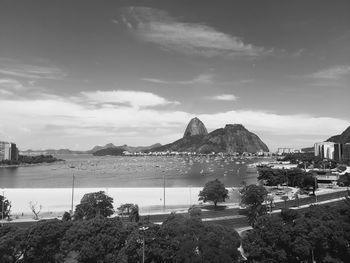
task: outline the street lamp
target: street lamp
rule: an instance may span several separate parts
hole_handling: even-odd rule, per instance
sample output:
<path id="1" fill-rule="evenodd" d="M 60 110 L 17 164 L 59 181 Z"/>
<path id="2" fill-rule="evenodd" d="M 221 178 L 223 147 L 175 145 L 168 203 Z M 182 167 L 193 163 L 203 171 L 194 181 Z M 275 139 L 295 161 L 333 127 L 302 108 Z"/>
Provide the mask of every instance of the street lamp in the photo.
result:
<path id="1" fill-rule="evenodd" d="M 163 209 L 165 209 L 165 185 L 166 187 L 165 180 L 165 170 L 161 171 L 163 172 Z"/>
<path id="2" fill-rule="evenodd" d="M 73 170 L 72 179 L 72 183 L 71 198 L 71 215 L 73 215 L 74 200 L 74 195 L 75 179 L 74 170 Z M 77 168 L 73 165 L 70 165 L 69 168 L 74 169 Z"/>
<path id="3" fill-rule="evenodd" d="M 142 255 L 142 262 L 144 263 L 145 261 L 145 236 L 144 231 L 150 228 L 148 227 L 142 227 L 138 229 L 141 230 L 143 233 L 143 238 L 142 242 L 143 246 L 142 252 L 143 250 Z"/>
<path id="4" fill-rule="evenodd" d="M 3 226 L 4 216 L 4 207 L 5 197 L 4 192 L 5 192 L 3 188 L 2 190 L 2 221 L 1 225 Z"/>
<path id="5" fill-rule="evenodd" d="M 317 182 L 317 178 L 315 175 L 314 180 L 314 184 L 315 192 L 314 190 L 315 198 L 315 202 L 317 205 L 317 199 L 316 190 Z"/>

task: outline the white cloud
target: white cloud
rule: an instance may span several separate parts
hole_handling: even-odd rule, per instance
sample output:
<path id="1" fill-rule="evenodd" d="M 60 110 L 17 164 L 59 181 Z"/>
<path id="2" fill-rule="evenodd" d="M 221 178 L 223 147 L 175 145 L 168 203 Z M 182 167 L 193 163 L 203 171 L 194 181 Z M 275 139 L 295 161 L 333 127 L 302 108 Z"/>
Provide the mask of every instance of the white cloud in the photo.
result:
<path id="1" fill-rule="evenodd" d="M 172 84 L 181 85 L 200 84 L 212 84 L 214 75 L 212 74 L 201 74 L 196 77 L 190 80 L 172 81 L 163 80 L 154 78 L 144 78 L 140 79 L 142 80 L 153 83 L 160 84 Z"/>
<path id="2" fill-rule="evenodd" d="M 222 95 L 217 95 L 210 98 L 214 100 L 225 101 L 235 101 L 239 98 L 238 97 L 232 94 L 220 94 Z"/>
<path id="3" fill-rule="evenodd" d="M 338 80 L 345 76 L 350 75 L 350 66 L 344 65 L 340 65 L 342 66 L 335 66 L 328 69 L 322 70 L 318 72 L 308 75 L 309 77 L 314 79 L 329 80 Z"/>
<path id="4" fill-rule="evenodd" d="M 171 104 L 179 104 L 179 102 L 166 100 L 166 99 L 155 94 L 148 92 L 135 91 L 119 90 L 115 90 L 111 91 L 103 91 L 81 92 L 81 93 L 89 102 L 93 104 L 126 104 L 127 106 L 138 107 L 149 107 L 166 105 Z M 108 105 L 105 106 L 108 107 Z"/>
<path id="5" fill-rule="evenodd" d="M 22 63 L 18 61 L 7 59 L 0 58 L 0 74 L 8 76 L 24 78 L 37 79 L 61 79 L 66 76 L 59 68 L 48 65 L 42 66 L 27 64 Z"/>
<path id="6" fill-rule="evenodd" d="M 49 94 L 43 95 L 33 99 L 10 99 L 0 98 L 0 123 L 6 123 L 2 128 L 2 133 L 13 136 L 11 138 L 23 147 L 33 148 L 68 147 L 77 141 L 84 141 L 85 149 L 104 141 L 114 141 L 117 137 L 120 144 L 128 143 L 132 145 L 153 143 L 158 142 L 167 143 L 178 138 L 178 134 L 182 133 L 189 120 L 195 115 L 191 112 L 179 111 L 170 108 L 164 109 L 150 108 L 150 106 L 167 105 L 170 101 L 151 93 L 146 94 L 130 91 L 117 91 L 107 92 L 101 91 L 97 92 L 86 92 L 78 94 L 74 97 L 66 98 Z M 205 124 L 209 131 L 222 127 L 228 123 L 242 123 L 247 129 L 258 134 L 263 141 L 268 137 L 273 144 L 277 142 L 276 138 L 283 137 L 279 144 L 283 145 L 298 138 L 326 138 L 339 133 L 349 126 L 349 120 L 325 117 L 318 117 L 310 115 L 284 115 L 260 111 L 251 111 L 233 110 L 231 111 L 197 115 Z M 145 98 L 150 99 L 146 103 Z M 126 103 L 120 106 L 119 103 Z M 65 140 L 66 144 L 62 145 Z"/>
<path id="7" fill-rule="evenodd" d="M 240 56 L 253 57 L 264 55 L 271 52 L 264 49 L 265 48 L 244 43 L 242 39 L 236 36 L 221 32 L 212 27 L 198 23 L 190 23 L 180 22 L 165 12 L 157 9 L 141 7 L 131 7 L 123 9 L 121 22 L 126 25 L 129 31 L 142 41 L 156 44 L 168 50 L 174 51 L 185 54 L 192 54 L 207 57 L 223 56 L 228 57 Z"/>
<path id="8" fill-rule="evenodd" d="M 0 87 L 4 89 L 13 90 L 20 90 L 24 89 L 24 87 L 21 82 L 18 81 L 13 79 L 3 78 L 1 79 L 0 80 Z"/>

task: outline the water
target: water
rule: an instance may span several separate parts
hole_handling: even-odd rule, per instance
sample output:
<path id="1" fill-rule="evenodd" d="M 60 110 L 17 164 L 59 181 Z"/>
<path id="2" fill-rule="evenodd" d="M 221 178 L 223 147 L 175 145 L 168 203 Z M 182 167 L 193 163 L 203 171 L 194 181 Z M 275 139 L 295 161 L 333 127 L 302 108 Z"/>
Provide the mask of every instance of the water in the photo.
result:
<path id="1" fill-rule="evenodd" d="M 210 157 L 176 157 L 170 156 L 116 157 L 112 156 L 98 157 L 87 155 L 61 155 L 56 157 L 66 160 L 66 162 L 30 166 L 13 168 L 0 168 L 0 188 L 69 188 L 72 184 L 72 176 L 74 173 L 75 179 L 75 187 L 80 188 L 112 187 L 117 188 L 126 188 L 135 187 L 139 188 L 162 187 L 165 181 L 166 187 L 203 187 L 205 183 L 211 180 L 218 179 L 224 183 L 226 187 L 230 187 L 239 186 L 242 181 L 249 183 L 255 183 L 257 178 L 256 169 L 248 166 L 250 163 L 258 162 L 257 158 L 250 159 Z"/>

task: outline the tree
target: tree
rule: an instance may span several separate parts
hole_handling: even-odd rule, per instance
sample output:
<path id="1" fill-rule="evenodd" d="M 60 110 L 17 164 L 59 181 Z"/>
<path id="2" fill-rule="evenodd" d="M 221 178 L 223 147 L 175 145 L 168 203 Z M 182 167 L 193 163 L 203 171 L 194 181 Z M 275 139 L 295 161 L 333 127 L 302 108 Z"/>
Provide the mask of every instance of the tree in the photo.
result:
<path id="1" fill-rule="evenodd" d="M 308 188 L 312 188 L 313 192 L 313 195 L 315 195 L 315 191 L 317 188 L 317 183 L 316 183 L 317 181 L 315 177 L 311 174 L 310 175 L 309 173 L 305 175 L 303 183 L 303 188 L 310 189 Z"/>
<path id="2" fill-rule="evenodd" d="M 248 220 L 251 225 L 255 225 L 256 221 L 257 223 L 257 218 L 267 213 L 266 208 L 263 204 L 267 197 L 267 190 L 262 186 L 253 185 L 249 185 L 247 186 L 241 190 L 241 203 L 246 206 L 248 207 Z"/>
<path id="3" fill-rule="evenodd" d="M 113 204 L 113 198 L 112 198 L 107 195 L 106 195 L 104 191 L 100 191 L 98 192 L 88 193 L 84 195 L 80 202 L 81 203 L 77 205 L 75 210 L 74 219 L 78 220 L 83 219 L 90 219 L 96 217 L 96 216 L 107 217 L 113 214 L 114 213 Z"/>
<path id="4" fill-rule="evenodd" d="M 264 202 L 266 198 L 268 193 L 264 186 L 250 185 L 249 185 L 244 188 L 241 191 L 242 196 L 241 201 L 242 204 L 248 206 L 256 206 L 260 205 Z"/>
<path id="5" fill-rule="evenodd" d="M 194 206 L 192 206 L 188 209 L 188 213 L 190 217 L 196 218 L 200 218 L 202 213 L 201 208 L 199 207 L 197 207 L 193 205 Z"/>
<path id="6" fill-rule="evenodd" d="M 144 245 L 145 249 L 145 262 L 162 262 L 166 263 L 177 262 L 189 262 L 198 263 L 221 262 L 219 263 L 239 262 L 240 256 L 238 249 L 240 245 L 240 239 L 238 233 L 233 229 L 218 225 L 203 223 L 199 218 L 188 218 L 183 215 L 175 214 L 171 214 L 165 220 L 162 225 L 147 225 L 147 229 L 143 228 L 136 228 L 131 234 L 126 242 L 125 248 L 121 251 L 119 261 L 117 262 L 138 262 L 142 259 L 143 245 L 143 240 L 145 241 Z"/>
<path id="7" fill-rule="evenodd" d="M 135 227 L 132 226 L 128 227 L 124 225 L 119 218 L 110 218 L 96 217 L 90 220 L 73 221 L 72 225 L 65 233 L 61 241 L 60 249 L 59 250 L 60 262 L 68 262 L 67 259 L 69 258 L 73 259 L 72 262 L 101 262 L 108 263 L 121 262 L 117 258 L 120 251 L 125 245 L 128 237 Z"/>
<path id="8" fill-rule="evenodd" d="M 218 202 L 225 202 L 225 199 L 229 198 L 228 197 L 228 191 L 225 187 L 223 183 L 222 183 L 217 179 L 206 183 L 202 191 L 200 191 L 199 196 L 199 200 L 204 202 L 211 201 L 213 202 L 215 207 L 216 207 Z"/>
<path id="9" fill-rule="evenodd" d="M 11 203 L 8 199 L 1 195 L 0 196 L 0 219 L 5 218 L 9 219 L 10 217 L 11 207 Z"/>
<path id="10" fill-rule="evenodd" d="M 30 201 L 29 204 L 29 206 L 34 216 L 33 217 L 34 220 L 38 220 L 39 219 L 39 215 L 42 209 L 42 205 L 40 204 L 39 206 L 38 202 L 34 202 Z"/>
<path id="11" fill-rule="evenodd" d="M 117 208 L 117 210 L 118 210 L 120 214 L 125 215 L 123 214 L 128 215 L 129 215 L 131 210 L 134 205 L 135 204 L 129 203 L 125 203 L 127 204 L 121 204 L 120 207 Z"/>
<path id="12" fill-rule="evenodd" d="M 71 214 L 69 212 L 65 211 L 62 217 L 62 221 L 70 221 L 71 219 Z"/>
<path id="13" fill-rule="evenodd" d="M 334 262 L 347 262 L 350 257 L 349 243 L 350 237 L 350 204 L 343 203 L 337 204 L 341 207 L 311 206 L 303 216 L 294 210 L 283 210 L 280 217 L 263 216 L 259 218 L 253 229 L 247 233 L 243 240 L 243 248 L 249 262 Z"/>
<path id="14" fill-rule="evenodd" d="M 139 222 L 139 209 L 138 205 L 134 204 L 130 209 L 129 219 L 131 223 L 132 222 L 135 221 L 135 222 Z"/>
<path id="15" fill-rule="evenodd" d="M 350 186 L 350 173 L 346 173 L 341 175 L 340 176 L 338 181 L 339 185 L 346 186 Z"/>
<path id="16" fill-rule="evenodd" d="M 266 197 L 266 201 L 269 206 L 270 210 L 270 212 L 272 212 L 274 204 L 274 197 L 273 195 L 269 195 Z"/>
<path id="17" fill-rule="evenodd" d="M 284 196 L 281 196 L 281 198 L 284 202 L 284 207 L 286 210 L 287 206 L 287 202 L 289 199 L 290 198 L 286 195 L 282 195 Z"/>

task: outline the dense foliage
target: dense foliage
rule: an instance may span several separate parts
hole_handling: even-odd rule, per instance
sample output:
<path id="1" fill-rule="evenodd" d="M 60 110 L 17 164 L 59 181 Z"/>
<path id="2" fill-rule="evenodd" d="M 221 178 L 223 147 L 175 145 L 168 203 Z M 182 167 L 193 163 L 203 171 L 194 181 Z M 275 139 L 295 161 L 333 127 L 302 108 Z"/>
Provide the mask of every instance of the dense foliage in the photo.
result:
<path id="1" fill-rule="evenodd" d="M 258 180 L 262 180 L 266 185 L 271 186 L 275 186 L 283 184 L 293 187 L 298 187 L 302 189 L 309 190 L 310 188 L 314 191 L 318 184 L 315 184 L 315 180 L 314 176 L 310 173 L 308 173 L 303 170 L 298 168 L 294 169 L 280 169 L 264 168 L 260 168 L 258 172 L 259 173 Z"/>
<path id="2" fill-rule="evenodd" d="M 279 217 L 266 215 L 258 218 L 253 230 L 249 231 L 243 239 L 243 247 L 249 262 L 314 262 L 347 262 L 350 257 L 350 202 L 348 201 L 339 207 L 331 207 L 313 206 L 303 215 L 293 210 L 284 210 Z"/>
<path id="3" fill-rule="evenodd" d="M 253 185 L 249 185 L 244 187 L 240 190 L 241 198 L 241 204 L 246 207 L 247 207 L 248 211 L 248 222 L 253 226 L 256 222 L 258 217 L 263 215 L 267 213 L 266 206 L 262 204 L 264 203 L 267 197 L 267 191 L 263 186 Z"/>
<path id="4" fill-rule="evenodd" d="M 0 161 L 0 165 L 11 165 L 30 164 L 49 163 L 51 163 L 59 161 L 63 161 L 63 160 L 56 158 L 51 155 L 43 155 L 31 156 L 19 155 L 19 157 L 17 161 L 13 160 L 4 160 Z"/>
<path id="5" fill-rule="evenodd" d="M 98 192 L 88 193 L 84 195 L 79 204 L 76 206 L 74 215 L 74 219 L 78 220 L 83 219 L 89 219 L 93 218 L 97 216 L 106 217 L 110 216 L 114 213 L 113 204 L 113 198 L 110 197 L 103 192 L 105 191 L 100 191 Z"/>
<path id="6" fill-rule="evenodd" d="M 99 262 L 103 263 L 122 262 L 141 262 L 144 248 L 145 256 L 145 262 L 233 262 L 238 262 L 241 256 L 238 250 L 240 243 L 240 238 L 237 232 L 232 229 L 221 226 L 204 224 L 199 218 L 190 218 L 180 215 L 172 214 L 160 225 L 140 225 L 133 223 L 125 224 L 118 218 L 104 218 L 98 217 L 91 220 L 77 221 L 68 221 L 53 220 L 40 222 L 27 229 L 21 229 L 7 226 L 0 228 L 0 263 L 25 262 L 31 263 L 38 262 L 50 263 L 55 262 Z"/>
<path id="7" fill-rule="evenodd" d="M 5 218 L 9 219 L 10 218 L 11 206 L 11 202 L 5 197 L 1 195 L 0 196 L 0 219 L 5 219 Z"/>
<path id="8" fill-rule="evenodd" d="M 311 153 L 299 153 L 289 154 L 283 157 L 283 161 L 289 161 L 293 164 L 298 164 L 299 169 L 300 168 L 314 168 L 327 169 L 331 169 L 336 168 L 337 164 L 334 160 L 329 160 L 320 158 L 319 156 L 315 156 L 313 152 L 309 152 Z"/>
<path id="9" fill-rule="evenodd" d="M 229 198 L 228 197 L 228 191 L 225 187 L 223 183 L 221 183 L 218 179 L 211 181 L 210 181 L 206 183 L 202 191 L 200 191 L 199 196 L 199 200 L 204 202 L 211 201 L 214 203 L 214 207 L 215 205 L 216 207 L 218 202 L 225 202 L 225 199 Z"/>

